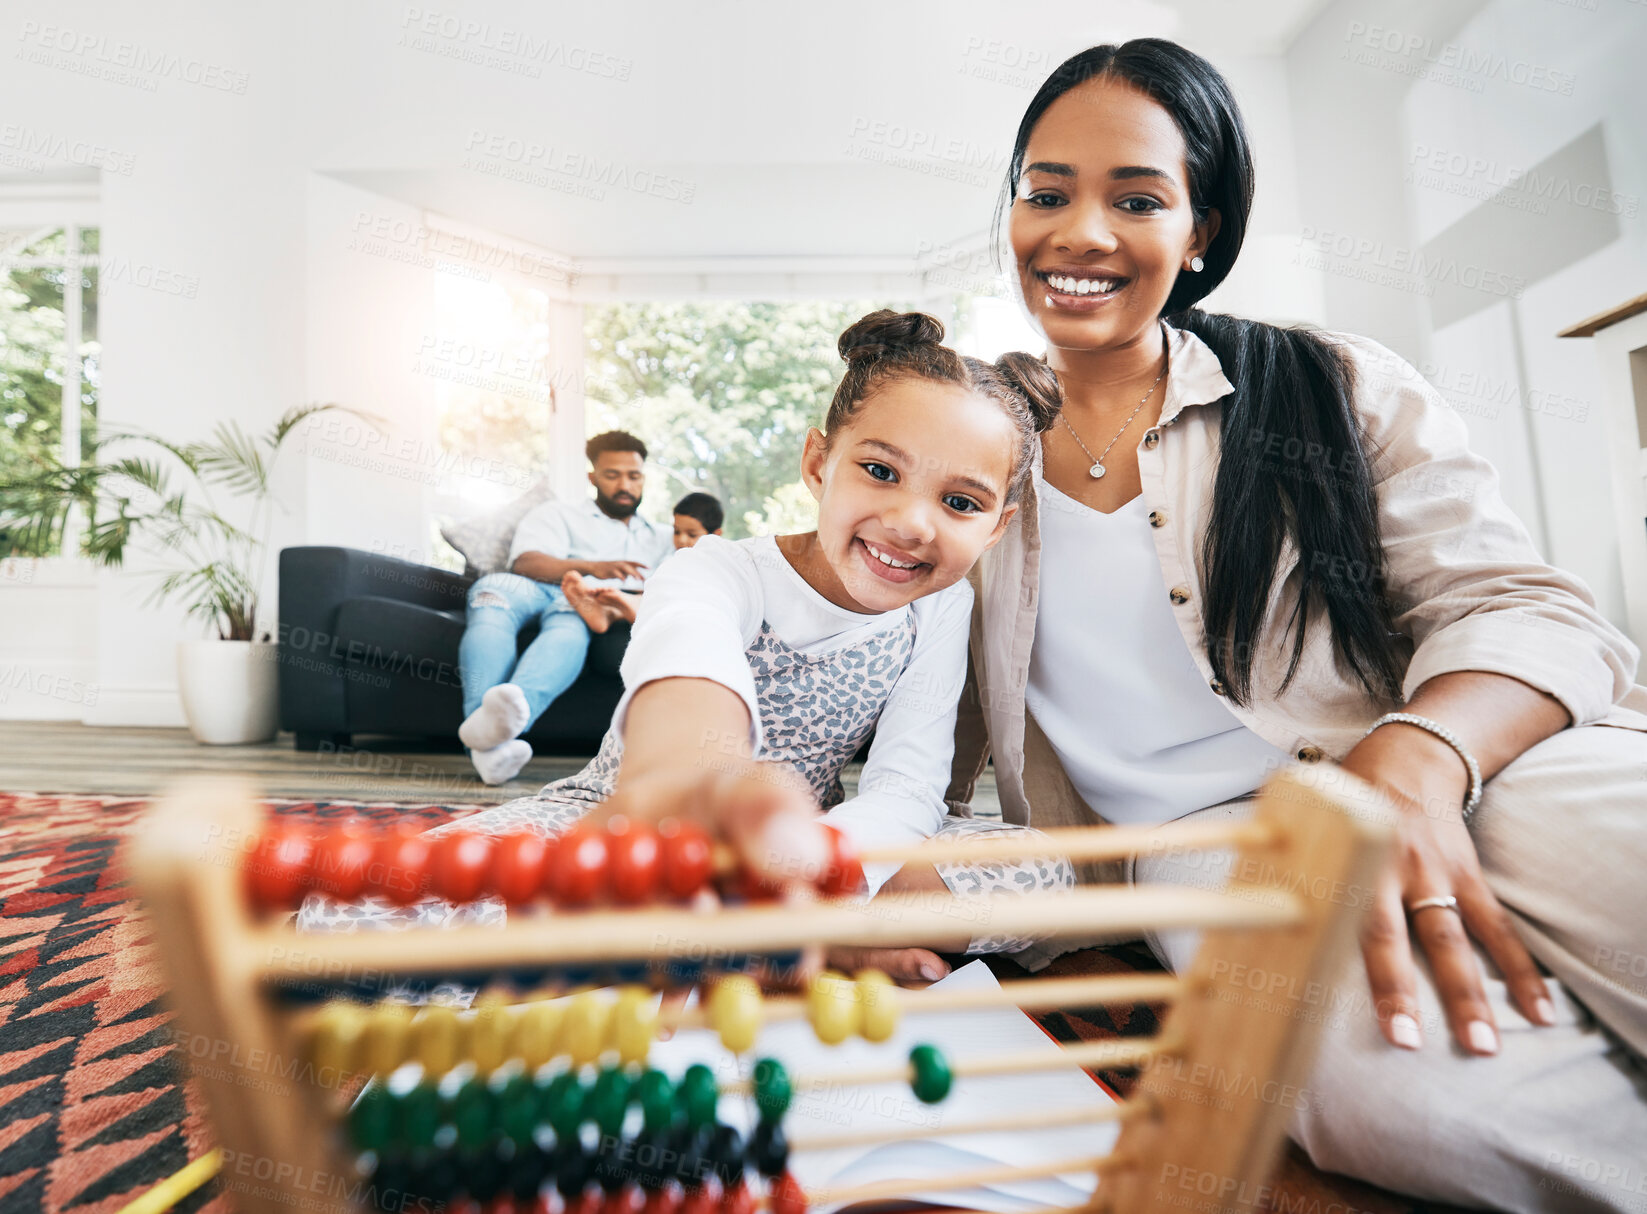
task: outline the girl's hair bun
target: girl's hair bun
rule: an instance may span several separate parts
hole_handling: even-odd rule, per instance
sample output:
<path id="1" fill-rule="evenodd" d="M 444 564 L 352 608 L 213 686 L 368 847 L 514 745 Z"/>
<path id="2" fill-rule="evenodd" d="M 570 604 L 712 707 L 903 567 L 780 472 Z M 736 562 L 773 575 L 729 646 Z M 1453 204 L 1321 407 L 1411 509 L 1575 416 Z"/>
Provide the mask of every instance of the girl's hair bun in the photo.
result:
<path id="1" fill-rule="evenodd" d="M 839 355 L 849 363 L 877 359 L 890 354 L 940 346 L 945 335 L 942 323 L 930 315 L 919 312 L 898 313 L 888 309 L 882 309 L 867 315 L 846 329 L 838 340 Z"/>
<path id="2" fill-rule="evenodd" d="M 823 426 L 826 443 L 851 423 L 862 404 L 891 382 L 918 379 L 959 386 L 998 404 L 1012 421 L 1017 438 L 1006 496 L 1007 503 L 1016 502 L 1026 490 L 1038 433 L 1054 420 L 1062 402 L 1057 377 L 1044 361 L 1022 353 L 1007 354 L 994 364 L 961 355 L 943 344 L 944 326 L 928 313 L 881 310 L 865 315 L 840 336 L 837 349 L 847 365 L 837 385 Z"/>
<path id="3" fill-rule="evenodd" d="M 1027 403 L 1037 431 L 1043 431 L 1054 423 L 1062 406 L 1061 387 L 1055 373 L 1045 360 L 1022 352 L 1012 352 L 1001 355 L 995 365 L 1004 378 L 1021 394 Z"/>

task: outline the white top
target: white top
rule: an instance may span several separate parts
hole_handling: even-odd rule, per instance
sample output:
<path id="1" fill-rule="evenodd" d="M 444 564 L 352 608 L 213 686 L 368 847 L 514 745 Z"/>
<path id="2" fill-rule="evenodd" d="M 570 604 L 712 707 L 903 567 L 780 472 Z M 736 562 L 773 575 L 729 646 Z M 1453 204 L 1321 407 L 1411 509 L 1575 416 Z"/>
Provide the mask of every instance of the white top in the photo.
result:
<path id="1" fill-rule="evenodd" d="M 1107 822 L 1156 825 L 1252 791 L 1291 757 L 1242 725 L 1199 672 L 1181 635 L 1154 547 L 1142 494 L 1108 515 L 1090 508 L 1036 477 L 1043 554 L 1059 553 L 1058 561 L 1042 560 L 1036 623 L 1025 701 L 1084 801 Z"/>
<path id="2" fill-rule="evenodd" d="M 533 508 L 520 520 L 512 540 L 509 555 L 509 567 L 522 553 L 533 551 L 564 560 L 632 560 L 648 566 L 644 579 L 588 579 L 592 585 L 614 585 L 638 590 L 674 550 L 672 528 L 659 526 L 635 514 L 626 521 L 615 519 L 603 512 L 591 497 L 576 501 L 547 501 Z"/>
<path id="3" fill-rule="evenodd" d="M 944 821 L 959 695 L 965 680 L 972 591 L 965 581 L 890 612 L 870 615 L 835 606 L 813 589 L 789 563 L 770 536 L 734 541 L 710 535 L 678 554 L 650 581 L 620 670 L 626 688 L 613 719 L 621 734 L 630 698 L 644 683 L 664 677 L 697 677 L 715 680 L 738 694 L 750 712 L 752 753 L 758 753 L 763 735 L 754 679 L 745 654 L 765 622 L 786 645 L 811 655 L 841 650 L 898 625 L 913 611 L 916 631 L 913 651 L 879 718 L 857 792 L 825 815 L 861 848 L 916 842 L 934 835 Z M 865 865 L 870 894 L 879 889 L 898 865 Z"/>

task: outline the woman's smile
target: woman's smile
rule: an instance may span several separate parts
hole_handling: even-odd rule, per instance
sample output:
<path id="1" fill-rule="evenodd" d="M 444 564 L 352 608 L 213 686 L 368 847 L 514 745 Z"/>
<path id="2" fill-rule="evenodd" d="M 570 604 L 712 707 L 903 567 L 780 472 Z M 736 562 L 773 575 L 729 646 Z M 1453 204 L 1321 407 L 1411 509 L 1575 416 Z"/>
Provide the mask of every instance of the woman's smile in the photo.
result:
<path id="1" fill-rule="evenodd" d="M 1058 267 L 1048 270 L 1032 270 L 1034 277 L 1044 284 L 1044 302 L 1046 306 L 1074 311 L 1093 311 L 1116 298 L 1129 285 L 1129 278 L 1094 267 Z"/>

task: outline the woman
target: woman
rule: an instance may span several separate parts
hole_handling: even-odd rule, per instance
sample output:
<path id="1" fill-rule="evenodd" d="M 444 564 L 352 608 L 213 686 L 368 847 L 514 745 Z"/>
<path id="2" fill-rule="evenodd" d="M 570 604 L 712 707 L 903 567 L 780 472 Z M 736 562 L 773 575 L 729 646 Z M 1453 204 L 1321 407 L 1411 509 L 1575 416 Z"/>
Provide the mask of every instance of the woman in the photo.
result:
<path id="1" fill-rule="evenodd" d="M 959 725 L 953 801 L 965 803 L 990 751 L 1006 821 L 1035 826 L 1231 817 L 1277 765 L 1329 758 L 1386 791 L 1401 808 L 1398 856 L 1366 921 L 1360 958 L 1336 988 L 1310 1101 L 1293 1128 L 1317 1165 L 1432 1198 L 1512 1209 L 1639 1208 L 1646 1126 L 1647 985 L 1616 960 L 1647 951 L 1647 688 L 1633 687 L 1638 650 L 1603 619 L 1582 582 L 1543 563 L 1497 492 L 1494 470 L 1465 447 L 1465 427 L 1409 365 L 1366 338 L 1275 327 L 1193 309 L 1232 269 L 1255 187 L 1241 116 L 1225 81 L 1208 62 L 1168 41 L 1091 48 L 1057 68 L 1032 101 L 1017 133 L 1004 205 L 1016 281 L 1064 389 L 1063 411 L 1043 433 L 1036 484 L 1008 535 L 979 565 L 973 656 L 977 710 Z M 1134 879 L 1220 882 L 1223 876 L 1140 856 Z M 934 871 L 904 870 L 897 886 L 937 889 Z M 1186 940 L 1154 941 L 1171 965 L 1187 961 Z M 1466 826 L 1473 762 L 1486 788 Z M 922 954 L 878 958 L 907 972 Z"/>

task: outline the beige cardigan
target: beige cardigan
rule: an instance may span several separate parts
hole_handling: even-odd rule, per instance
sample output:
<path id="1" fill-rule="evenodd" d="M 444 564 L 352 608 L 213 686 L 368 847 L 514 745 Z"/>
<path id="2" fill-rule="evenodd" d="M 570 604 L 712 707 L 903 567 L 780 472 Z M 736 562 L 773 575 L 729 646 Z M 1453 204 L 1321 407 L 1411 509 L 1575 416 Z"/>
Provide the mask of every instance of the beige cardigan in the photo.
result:
<path id="1" fill-rule="evenodd" d="M 1577 725 L 1602 724 L 1647 731 L 1647 689 L 1633 685 L 1639 650 L 1600 614 L 1585 584 L 1540 560 L 1524 527 L 1499 496 L 1495 469 L 1467 448 L 1465 424 L 1411 365 L 1370 339 L 1332 333 L 1355 367 L 1356 402 L 1373 462 L 1389 599 L 1409 605 L 1393 622 L 1411 645 L 1403 683 L 1407 698 L 1425 681 L 1445 672 L 1475 670 L 1511 675 L 1559 699 Z M 1005 535 L 971 573 L 975 594 L 968 683 L 959 713 L 950 803 L 961 813 L 991 751 L 1005 821 L 1048 825 L 1082 821 L 1084 807 L 1023 701 L 1035 631 L 1041 550 L 1035 493 L 1030 490 Z M 1160 420 L 1137 445 L 1142 491 L 1164 580 L 1187 648 L 1208 684 L 1221 693 L 1205 651 L 1199 566 L 1220 449 L 1220 400 L 1232 390 L 1213 351 L 1194 334 L 1167 327 L 1169 372 Z M 1300 665 L 1284 695 L 1276 695 L 1293 647 L 1285 627 L 1297 601 L 1299 552 L 1289 539 L 1283 548 L 1252 667 L 1254 703 L 1230 708 L 1242 724 L 1304 763 L 1343 758 L 1377 717 L 1394 706 L 1372 699 L 1335 661 L 1328 626 L 1320 609 L 1312 610 Z M 1335 454 L 1292 451 L 1280 436 L 1253 435 L 1267 457 L 1308 471 L 1330 466 Z"/>

